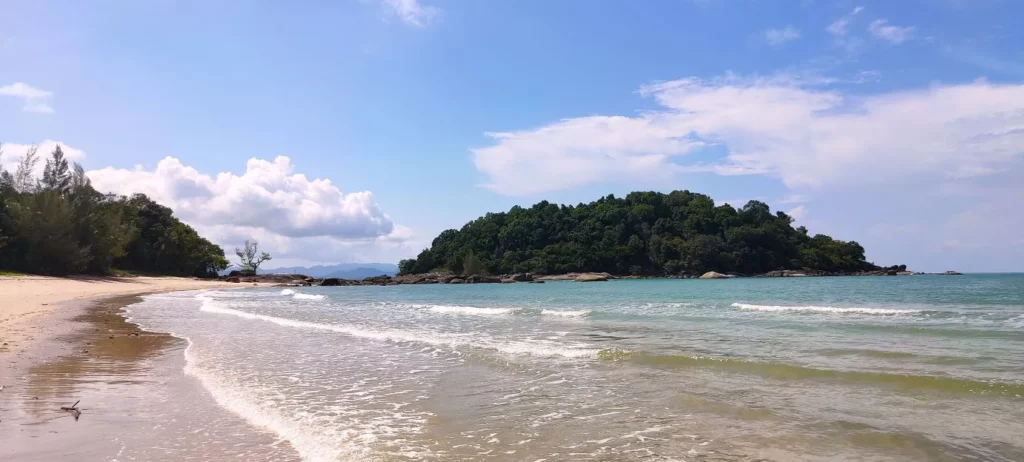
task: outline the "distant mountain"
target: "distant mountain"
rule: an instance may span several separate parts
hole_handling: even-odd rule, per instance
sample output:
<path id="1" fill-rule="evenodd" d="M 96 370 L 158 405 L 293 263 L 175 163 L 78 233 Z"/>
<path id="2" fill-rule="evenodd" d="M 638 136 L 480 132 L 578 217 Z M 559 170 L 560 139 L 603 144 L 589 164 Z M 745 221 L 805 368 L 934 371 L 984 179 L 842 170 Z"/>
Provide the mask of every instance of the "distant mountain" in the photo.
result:
<path id="1" fill-rule="evenodd" d="M 349 279 L 361 279 L 370 276 L 377 276 L 385 274 L 393 276 L 397 271 L 397 265 L 388 263 L 343 263 L 335 265 L 318 265 L 310 267 L 295 267 L 263 268 L 259 270 L 259 274 L 302 274 L 313 277 L 333 277 Z"/>

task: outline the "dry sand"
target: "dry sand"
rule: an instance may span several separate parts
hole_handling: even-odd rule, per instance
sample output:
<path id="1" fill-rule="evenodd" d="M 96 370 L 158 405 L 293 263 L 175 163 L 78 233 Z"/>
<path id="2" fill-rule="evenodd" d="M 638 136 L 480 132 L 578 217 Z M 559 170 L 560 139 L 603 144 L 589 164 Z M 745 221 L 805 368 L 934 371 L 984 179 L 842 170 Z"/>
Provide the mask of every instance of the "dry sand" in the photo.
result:
<path id="1" fill-rule="evenodd" d="M 0 280 L 0 357 L 25 351 L 37 341 L 41 332 L 47 330 L 46 322 L 63 309 L 68 309 L 68 302 L 114 296 L 223 287 L 240 287 L 238 283 L 170 277 L 95 277 L 85 276 L 62 278 L 39 276 L 2 276 Z"/>

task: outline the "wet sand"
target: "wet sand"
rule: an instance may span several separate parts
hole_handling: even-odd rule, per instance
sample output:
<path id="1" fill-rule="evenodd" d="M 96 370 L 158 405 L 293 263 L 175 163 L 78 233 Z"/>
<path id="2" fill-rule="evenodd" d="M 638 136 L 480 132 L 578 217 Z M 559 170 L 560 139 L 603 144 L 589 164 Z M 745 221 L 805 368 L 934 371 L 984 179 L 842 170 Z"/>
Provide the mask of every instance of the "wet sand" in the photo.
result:
<path id="1" fill-rule="evenodd" d="M 297 455 L 289 444 L 247 424 L 243 419 L 219 407 L 195 379 L 183 373 L 185 341 L 167 334 L 147 332 L 125 319 L 123 307 L 142 300 L 137 294 L 109 298 L 63 302 L 31 317 L 32 340 L 14 354 L 4 354 L 0 377 L 0 424 L 0 460 L 211 460 L 216 459 L 297 460 Z M 60 409 L 79 401 L 80 418 Z M 203 446 L 190 445 L 191 436 L 202 432 Z"/>

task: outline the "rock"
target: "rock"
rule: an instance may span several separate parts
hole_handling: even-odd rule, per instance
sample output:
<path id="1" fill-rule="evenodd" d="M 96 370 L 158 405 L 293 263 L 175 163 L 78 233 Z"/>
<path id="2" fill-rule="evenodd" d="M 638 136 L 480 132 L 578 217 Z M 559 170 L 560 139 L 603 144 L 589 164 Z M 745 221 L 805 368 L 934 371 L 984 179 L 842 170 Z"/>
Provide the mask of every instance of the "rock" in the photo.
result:
<path id="1" fill-rule="evenodd" d="M 320 282 L 320 286 L 341 286 L 342 284 L 341 282 L 342 280 L 338 278 L 325 278 Z"/>
<path id="2" fill-rule="evenodd" d="M 733 278 L 734 276 L 729 275 L 716 272 L 713 271 L 709 271 L 700 276 L 699 279 L 724 279 Z"/>
<path id="3" fill-rule="evenodd" d="M 528 282 L 534 280 L 534 276 L 530 273 L 516 273 L 512 275 L 511 274 L 510 279 L 517 282 Z"/>
<path id="4" fill-rule="evenodd" d="M 532 280 L 527 282 L 534 284 L 543 284 L 546 282 L 543 280 Z"/>
<path id="5" fill-rule="evenodd" d="M 457 278 L 452 278 L 446 283 L 451 284 L 464 284 L 466 281 L 460 278 L 459 278 L 455 277 Z"/>
<path id="6" fill-rule="evenodd" d="M 471 283 L 475 284 L 480 283 L 499 283 L 502 281 L 498 278 L 489 276 L 477 275 L 473 275 L 466 278 L 465 281 L 467 283 Z"/>
<path id="7" fill-rule="evenodd" d="M 939 273 L 937 274 L 950 276 L 957 275 L 963 275 L 963 273 L 958 272 L 949 270 L 951 271 L 946 271 L 942 273 Z"/>
<path id="8" fill-rule="evenodd" d="M 367 277 L 362 280 L 362 285 L 386 285 L 392 282 L 392 277 L 385 275 Z"/>
<path id="9" fill-rule="evenodd" d="M 240 283 L 241 281 L 239 277 L 235 276 L 230 276 L 225 279 L 225 282 L 232 283 Z"/>
<path id="10" fill-rule="evenodd" d="M 576 282 L 598 282 L 607 281 L 608 277 L 606 275 L 594 273 L 589 273 L 585 274 L 578 275 L 574 280 Z"/>
<path id="11" fill-rule="evenodd" d="M 517 281 L 511 278 L 504 278 L 499 281 L 503 284 L 509 284 L 516 283 Z"/>

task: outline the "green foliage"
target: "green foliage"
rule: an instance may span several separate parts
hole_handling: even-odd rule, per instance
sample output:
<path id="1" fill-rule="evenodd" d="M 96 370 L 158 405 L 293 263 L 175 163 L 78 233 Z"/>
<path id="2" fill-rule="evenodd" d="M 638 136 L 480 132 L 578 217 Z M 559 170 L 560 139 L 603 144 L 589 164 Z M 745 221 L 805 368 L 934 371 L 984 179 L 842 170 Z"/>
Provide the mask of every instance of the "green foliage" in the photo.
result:
<path id="1" fill-rule="evenodd" d="M 173 217 L 171 210 L 139 195 L 128 198 L 101 194 L 92 188 L 80 165 L 69 164 L 58 146 L 47 163 L 42 181 L 36 182 L 30 173 L 36 161 L 34 148 L 21 161 L 15 175 L 0 171 L 0 269 L 49 274 L 81 273 L 110 274 L 116 266 L 141 273 L 209 277 L 228 266 L 222 249 L 199 236 L 192 228 Z"/>
<path id="2" fill-rule="evenodd" d="M 861 271 L 877 268 L 865 260 L 863 248 L 855 242 L 844 242 L 821 235 L 809 237 L 805 228 L 792 226 L 792 218 L 781 212 L 773 214 L 766 203 L 753 200 L 738 210 L 727 204 L 716 206 L 710 197 L 686 191 L 675 191 L 668 194 L 653 192 L 634 192 L 621 199 L 610 195 L 588 204 L 561 206 L 544 201 L 527 208 L 517 206 L 505 213 L 491 213 L 468 223 L 460 229 L 443 231 L 416 259 L 400 262 L 400 274 L 428 272 L 441 266 L 467 275 L 475 272 L 508 273 L 525 271 L 550 274 L 578 271 L 604 271 L 616 274 L 656 275 L 687 273 L 696 274 L 711 271 L 753 274 L 779 269 L 808 269 L 835 272 Z"/>

